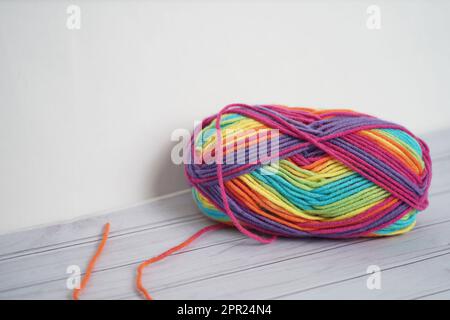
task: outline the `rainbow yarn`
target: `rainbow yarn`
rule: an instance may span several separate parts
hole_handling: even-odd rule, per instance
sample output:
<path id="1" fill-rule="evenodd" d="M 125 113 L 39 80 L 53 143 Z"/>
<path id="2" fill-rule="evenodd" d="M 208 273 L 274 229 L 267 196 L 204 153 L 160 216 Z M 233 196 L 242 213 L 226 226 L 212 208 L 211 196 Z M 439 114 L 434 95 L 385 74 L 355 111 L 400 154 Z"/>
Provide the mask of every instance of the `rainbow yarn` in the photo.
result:
<path id="1" fill-rule="evenodd" d="M 397 235 L 407 232 L 415 226 L 417 213 L 428 206 L 428 191 L 431 179 L 431 162 L 427 145 L 402 126 L 349 110 L 318 110 L 306 108 L 291 108 L 275 105 L 256 105 L 233 104 L 225 107 L 216 115 L 206 118 L 195 131 L 190 143 L 184 172 L 192 185 L 193 196 L 202 212 L 207 216 L 220 222 L 203 228 L 184 241 L 160 254 L 144 261 L 138 267 L 136 281 L 137 290 L 147 299 L 153 299 L 142 283 L 143 270 L 148 266 L 163 259 L 184 248 L 205 233 L 223 228 L 227 224 L 231 224 L 244 234 L 263 243 L 269 243 L 278 236 L 293 237 L 309 236 L 331 238 L 371 237 Z M 107 222 L 99 247 L 89 263 L 79 289 L 73 290 L 73 298 L 78 299 L 81 291 L 86 287 L 96 262 L 108 238 L 110 226 Z"/>
<path id="2" fill-rule="evenodd" d="M 308 236 L 334 238 L 389 236 L 405 233 L 414 227 L 417 213 L 428 206 L 428 190 L 431 178 L 431 162 L 427 145 L 402 126 L 349 110 L 319 110 L 307 108 L 291 108 L 275 105 L 255 105 L 234 104 L 225 107 L 216 115 L 206 118 L 195 132 L 190 144 L 189 163 L 185 165 L 186 176 L 191 184 L 194 199 L 203 213 L 214 220 L 233 225 L 249 236 L 263 242 L 272 241 L 259 235 L 294 237 Z M 255 159 L 255 153 L 263 141 L 269 150 L 277 137 L 278 152 Z M 207 161 L 209 155 L 213 157 L 213 161 Z M 244 161 L 235 161 L 240 156 Z"/>

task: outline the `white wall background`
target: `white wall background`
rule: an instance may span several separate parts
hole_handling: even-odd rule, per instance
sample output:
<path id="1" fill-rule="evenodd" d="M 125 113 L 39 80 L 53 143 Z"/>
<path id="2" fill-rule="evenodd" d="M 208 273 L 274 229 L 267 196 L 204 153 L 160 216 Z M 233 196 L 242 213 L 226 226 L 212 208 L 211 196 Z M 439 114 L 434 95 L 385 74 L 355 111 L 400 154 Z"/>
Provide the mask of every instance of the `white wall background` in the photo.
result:
<path id="1" fill-rule="evenodd" d="M 170 164 L 171 132 L 178 127 L 191 128 L 193 121 L 213 113 L 225 104 L 233 102 L 274 103 L 332 108 L 339 107 L 352 108 L 398 122 L 419 133 L 450 126 L 450 46 L 448 33 L 450 29 L 450 2 L 433 1 L 167 1 L 0 1 L 0 232 L 60 221 L 133 203 L 186 188 L 181 168 Z M 81 30 L 66 29 L 66 8 L 70 3 L 81 7 Z M 381 30 L 368 30 L 366 9 L 371 3 L 381 7 Z"/>

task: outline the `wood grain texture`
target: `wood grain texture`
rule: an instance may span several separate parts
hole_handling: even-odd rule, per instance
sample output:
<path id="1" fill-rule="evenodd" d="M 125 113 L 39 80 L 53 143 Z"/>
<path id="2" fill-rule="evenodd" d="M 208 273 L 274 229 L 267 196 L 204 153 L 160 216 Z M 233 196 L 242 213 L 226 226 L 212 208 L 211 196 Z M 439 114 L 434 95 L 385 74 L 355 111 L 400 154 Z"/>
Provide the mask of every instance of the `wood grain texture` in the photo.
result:
<path id="1" fill-rule="evenodd" d="M 156 299 L 334 299 L 450 299 L 450 148 L 450 130 L 425 135 L 425 140 L 429 143 L 433 160 L 433 180 L 430 195 L 430 207 L 418 216 L 418 225 L 410 233 L 397 237 L 378 239 L 335 240 L 313 239 L 280 239 L 271 245 L 260 245 L 231 229 L 222 230 L 204 236 L 188 248 L 146 269 L 143 283 Z M 134 207 L 76 221 L 4 235 L 0 235 L 0 299 L 68 299 L 71 293 L 66 287 L 68 265 L 79 265 L 83 270 L 98 244 L 103 224 L 107 221 L 111 222 L 111 236 L 93 274 L 91 282 L 82 294 L 83 299 L 139 299 L 134 284 L 137 264 L 178 243 L 202 227 L 212 223 L 199 213 L 191 198 L 190 193 L 186 192 L 163 199 L 145 203 Z M 366 269 L 370 265 L 378 265 L 382 270 L 382 290 L 369 290 L 366 285 L 367 277 Z"/>

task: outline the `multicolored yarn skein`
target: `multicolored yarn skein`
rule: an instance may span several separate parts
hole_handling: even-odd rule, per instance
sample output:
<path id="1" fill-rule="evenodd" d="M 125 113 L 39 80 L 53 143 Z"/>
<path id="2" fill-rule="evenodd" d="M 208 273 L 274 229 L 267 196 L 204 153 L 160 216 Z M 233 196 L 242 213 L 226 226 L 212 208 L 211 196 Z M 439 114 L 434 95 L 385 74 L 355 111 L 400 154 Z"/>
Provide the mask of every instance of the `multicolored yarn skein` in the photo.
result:
<path id="1" fill-rule="evenodd" d="M 136 287 L 145 298 L 153 299 L 142 284 L 143 271 L 146 267 L 165 258 L 187 246 L 203 234 L 232 224 L 244 234 L 263 243 L 269 243 L 278 236 L 341 238 L 392 236 L 407 232 L 415 226 L 417 213 L 428 206 L 428 191 L 431 179 L 431 162 L 427 145 L 404 127 L 367 115 L 348 110 L 318 110 L 307 108 L 291 108 L 275 105 L 256 105 L 233 104 L 225 107 L 216 115 L 206 118 L 195 131 L 190 144 L 184 171 L 191 185 L 194 198 L 202 212 L 219 223 L 205 227 L 181 243 L 141 263 L 137 270 Z M 106 223 L 100 245 L 88 265 L 80 287 L 73 291 L 73 298 L 78 299 L 80 293 L 86 286 L 109 235 L 110 224 Z"/>
<path id="2" fill-rule="evenodd" d="M 341 238 L 388 236 L 405 233 L 414 227 L 417 213 L 428 206 L 428 190 L 431 178 L 431 162 L 427 145 L 402 126 L 349 110 L 320 110 L 272 105 L 251 106 L 242 104 L 234 104 L 226 107 L 216 115 L 206 118 L 191 141 L 189 163 L 185 165 L 186 176 L 191 183 L 194 198 L 203 213 L 214 220 L 226 223 L 232 223 L 243 233 L 262 242 L 269 242 L 277 236 L 292 237 L 310 236 L 314 237 Z M 253 151 L 251 141 L 258 143 L 260 131 L 278 130 L 279 153 L 270 156 L 278 161 L 264 164 L 261 159 L 249 163 Z M 235 159 L 239 149 L 246 159 L 243 163 L 227 163 L 226 159 Z M 202 158 L 204 154 L 213 154 L 216 160 L 207 164 Z M 271 240 L 258 234 L 271 235 Z M 239 131 L 244 134 L 236 136 Z"/>

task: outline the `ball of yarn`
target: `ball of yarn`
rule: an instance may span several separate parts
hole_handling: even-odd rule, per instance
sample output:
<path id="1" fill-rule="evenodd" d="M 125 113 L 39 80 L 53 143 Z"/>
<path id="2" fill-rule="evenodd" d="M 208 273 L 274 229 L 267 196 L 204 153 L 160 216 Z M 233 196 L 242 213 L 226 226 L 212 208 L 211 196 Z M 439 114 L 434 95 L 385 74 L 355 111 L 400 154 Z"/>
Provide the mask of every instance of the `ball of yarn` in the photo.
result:
<path id="1" fill-rule="evenodd" d="M 431 177 L 431 162 L 427 145 L 403 126 L 350 110 L 320 110 L 308 108 L 292 108 L 276 105 L 255 105 L 233 104 L 225 107 L 217 114 L 204 119 L 201 125 L 195 129 L 189 148 L 188 162 L 185 166 L 185 173 L 192 187 L 193 196 L 199 208 L 207 216 L 222 223 L 232 224 L 242 232 L 260 241 L 269 241 L 264 236 L 345 238 L 387 236 L 405 233 L 414 227 L 417 214 L 428 206 L 428 193 Z M 270 150 L 276 145 L 277 152 L 265 152 L 263 157 L 255 157 L 261 149 Z"/>

